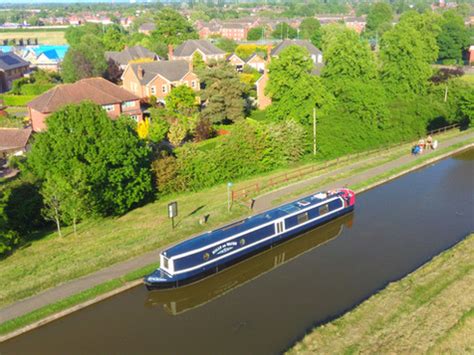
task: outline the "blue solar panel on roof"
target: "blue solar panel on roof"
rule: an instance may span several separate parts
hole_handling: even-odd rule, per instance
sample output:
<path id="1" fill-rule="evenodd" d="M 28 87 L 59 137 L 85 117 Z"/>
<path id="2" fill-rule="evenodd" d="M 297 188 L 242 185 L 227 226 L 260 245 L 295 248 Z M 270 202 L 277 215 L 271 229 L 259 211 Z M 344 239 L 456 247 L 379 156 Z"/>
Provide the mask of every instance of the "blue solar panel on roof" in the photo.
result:
<path id="1" fill-rule="evenodd" d="M 0 59 L 5 63 L 9 65 L 12 65 L 20 63 L 16 58 L 9 56 L 5 56 Z"/>

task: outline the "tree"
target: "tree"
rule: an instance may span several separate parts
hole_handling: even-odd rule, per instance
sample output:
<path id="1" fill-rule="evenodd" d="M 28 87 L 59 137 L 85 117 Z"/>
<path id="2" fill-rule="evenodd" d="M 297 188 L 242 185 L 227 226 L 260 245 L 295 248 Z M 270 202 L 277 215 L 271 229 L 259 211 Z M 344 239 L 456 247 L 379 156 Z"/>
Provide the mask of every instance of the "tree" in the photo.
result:
<path id="1" fill-rule="evenodd" d="M 151 40 L 169 45 L 169 44 L 178 45 L 189 39 L 198 39 L 199 37 L 193 26 L 181 15 L 176 11 L 168 7 L 166 7 L 159 11 L 156 17 L 155 21 L 157 25 L 155 30 L 151 34 Z"/>
<path id="2" fill-rule="evenodd" d="M 53 179 L 48 187 L 54 190 L 56 185 L 67 191 L 61 179 L 67 182 L 72 189 L 80 191 L 80 198 L 87 202 L 87 211 L 80 215 L 109 215 L 122 214 L 145 199 L 151 191 L 150 158 L 150 150 L 137 135 L 130 119 L 123 117 L 117 120 L 111 120 L 101 106 L 87 102 L 75 105 L 68 105 L 49 116 L 46 121 L 48 128 L 46 132 L 37 135 L 27 161 L 35 175 L 44 180 Z M 53 218 L 60 212 L 65 213 L 64 218 L 60 213 L 58 219 L 67 221 L 67 216 L 74 218 L 74 213 L 68 208 L 66 213 L 61 207 L 62 199 L 48 192 Z"/>
<path id="3" fill-rule="evenodd" d="M 437 41 L 439 48 L 439 60 L 449 64 L 450 63 L 462 63 L 462 52 L 469 44 L 469 33 L 467 28 L 465 27 L 463 18 L 457 14 L 454 10 L 444 12 L 441 27 L 441 32 L 438 37 Z"/>
<path id="4" fill-rule="evenodd" d="M 234 40 L 226 38 L 219 38 L 216 42 L 215 44 L 216 46 L 217 47 L 228 53 L 230 53 L 234 52 L 238 45 Z"/>
<path id="5" fill-rule="evenodd" d="M 270 63 L 269 72 L 269 81 L 266 88 L 266 93 L 272 98 L 272 105 L 267 108 L 267 116 L 279 121 L 292 119 L 299 123 L 307 125 L 312 121 L 312 111 L 315 106 L 321 107 L 325 103 L 331 100 L 323 86 L 319 77 L 311 73 L 313 67 L 313 63 L 306 48 L 293 45 L 284 49 L 279 56 Z"/>
<path id="6" fill-rule="evenodd" d="M 199 119 L 196 125 L 194 138 L 196 142 L 202 141 L 207 139 L 211 137 L 213 133 L 213 130 L 211 121 L 207 118 L 203 118 Z"/>
<path id="7" fill-rule="evenodd" d="M 202 101 L 205 102 L 205 106 L 201 113 L 203 118 L 208 118 L 212 123 L 230 121 L 234 122 L 243 118 L 245 101 L 243 99 L 245 86 L 240 82 L 238 75 L 232 66 L 225 62 L 219 62 L 204 71 L 201 80 L 205 87 L 202 91 Z"/>
<path id="8" fill-rule="evenodd" d="M 123 71 L 117 63 L 111 58 L 109 58 L 107 62 L 107 68 L 104 74 L 104 78 L 116 84 L 117 84 L 121 81 L 121 77 L 123 73 Z"/>
<path id="9" fill-rule="evenodd" d="M 377 67 L 375 62 L 375 58 L 367 42 L 361 40 L 359 36 L 355 31 L 345 28 L 340 28 L 339 31 L 335 32 L 331 42 L 327 46 L 324 53 L 326 66 L 323 69 L 322 75 L 329 80 L 334 82 L 343 79 L 347 79 L 352 80 L 357 79 L 365 81 L 371 80 L 377 77 Z"/>
<path id="10" fill-rule="evenodd" d="M 206 68 L 206 64 L 203 59 L 202 55 L 197 51 L 193 54 L 193 60 L 192 58 L 193 64 L 193 68 L 198 72 L 203 70 Z"/>
<path id="11" fill-rule="evenodd" d="M 422 36 L 419 31 L 408 23 L 400 22 L 391 30 L 385 33 L 381 40 L 380 56 L 382 63 L 381 77 L 386 86 L 392 93 L 401 94 L 419 94 L 425 92 L 427 86 L 428 80 L 432 75 L 432 70 L 429 59 L 425 52 L 426 47 Z"/>
<path id="12" fill-rule="evenodd" d="M 62 237 L 61 224 L 62 219 L 63 221 L 63 204 L 67 196 L 66 180 L 58 175 L 49 175 L 42 184 L 41 193 L 43 197 L 44 208 L 42 209 L 42 213 L 45 219 L 48 220 L 53 221 L 56 225 L 57 230 L 59 237 Z"/>
<path id="13" fill-rule="evenodd" d="M 177 122 L 173 124 L 170 127 L 168 134 L 168 139 L 172 145 L 176 147 L 180 145 L 184 140 L 187 136 L 188 132 L 185 125 L 184 125 Z"/>
<path id="14" fill-rule="evenodd" d="M 194 90 L 188 86 L 184 85 L 180 85 L 172 89 L 168 96 L 165 98 L 166 106 L 167 110 L 171 113 L 180 117 L 189 117 L 196 112 L 196 96 Z"/>
<path id="15" fill-rule="evenodd" d="M 278 23 L 275 29 L 272 33 L 272 38 L 277 39 L 293 39 L 297 37 L 297 30 L 287 24 L 288 23 L 282 22 L 284 23 Z"/>
<path id="16" fill-rule="evenodd" d="M 126 42 L 126 38 L 125 34 L 121 31 L 119 26 L 113 25 L 115 26 L 109 26 L 106 31 L 104 35 L 102 40 L 104 44 L 105 50 L 110 51 L 120 51 L 124 49 Z"/>
<path id="17" fill-rule="evenodd" d="M 381 36 L 384 32 L 390 28 L 390 24 L 393 18 L 393 11 L 390 5 L 386 3 L 382 2 L 378 2 L 372 5 L 367 16 L 367 21 L 366 25 L 365 32 L 371 36 Z"/>
<path id="18" fill-rule="evenodd" d="M 262 40 L 266 37 L 264 36 L 265 30 L 263 26 L 259 26 L 259 27 L 250 28 L 247 34 L 247 40 L 252 41 Z"/>
<path id="19" fill-rule="evenodd" d="M 66 29 L 65 34 L 65 38 L 69 45 L 72 47 L 79 45 L 82 42 L 82 38 L 87 35 L 93 35 L 100 38 L 102 35 L 102 28 L 98 24 L 86 23 L 85 25 L 79 26 L 70 26 Z"/>
<path id="20" fill-rule="evenodd" d="M 0 189 L 0 257 L 10 252 L 15 246 L 19 244 L 20 240 L 20 236 L 16 231 L 12 229 L 9 223 L 8 216 L 5 210 L 8 204 L 8 200 L 10 191 L 8 190 Z"/>
<path id="21" fill-rule="evenodd" d="M 162 141 L 166 136 L 170 128 L 170 124 L 163 118 L 161 114 L 156 112 L 163 109 L 151 108 L 150 111 L 151 120 L 149 128 L 148 137 L 150 141 L 154 143 L 158 143 Z"/>
<path id="22" fill-rule="evenodd" d="M 310 40 L 315 47 L 321 48 L 321 44 L 322 37 L 321 26 L 320 21 L 315 18 L 309 17 L 304 19 L 301 23 L 299 30 L 300 30 L 300 37 L 304 39 Z"/>
<path id="23" fill-rule="evenodd" d="M 71 83 L 84 78 L 98 76 L 102 76 L 107 68 L 107 63 L 105 59 L 105 52 L 101 40 L 96 36 L 88 34 L 82 37 L 80 44 L 71 47 L 66 54 L 62 66 L 62 75 L 65 82 Z"/>

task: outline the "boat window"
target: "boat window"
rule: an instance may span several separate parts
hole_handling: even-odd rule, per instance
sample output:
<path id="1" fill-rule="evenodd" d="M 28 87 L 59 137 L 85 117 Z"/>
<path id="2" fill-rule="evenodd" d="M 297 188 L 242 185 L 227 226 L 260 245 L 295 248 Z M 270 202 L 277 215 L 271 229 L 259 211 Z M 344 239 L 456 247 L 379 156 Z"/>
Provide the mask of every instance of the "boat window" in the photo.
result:
<path id="1" fill-rule="evenodd" d="M 168 259 L 163 257 L 163 267 L 164 269 L 168 269 Z"/>
<path id="2" fill-rule="evenodd" d="M 308 221 L 308 213 L 306 212 L 298 215 L 297 216 L 297 223 L 300 224 L 305 222 Z"/>
<path id="3" fill-rule="evenodd" d="M 327 204 L 323 205 L 322 204 L 319 208 L 319 215 L 323 215 L 328 213 L 329 211 L 329 205 Z"/>
<path id="4" fill-rule="evenodd" d="M 223 228 L 220 229 L 223 231 L 224 231 L 236 226 L 243 224 L 245 221 L 246 220 L 242 220 L 237 222 L 236 222 L 223 227 Z"/>

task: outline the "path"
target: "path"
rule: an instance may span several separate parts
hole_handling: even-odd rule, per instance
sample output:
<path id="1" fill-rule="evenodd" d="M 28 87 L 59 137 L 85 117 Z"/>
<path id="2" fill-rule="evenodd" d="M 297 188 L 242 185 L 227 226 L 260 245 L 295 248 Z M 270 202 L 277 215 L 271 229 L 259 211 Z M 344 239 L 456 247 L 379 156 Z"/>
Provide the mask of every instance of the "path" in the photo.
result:
<path id="1" fill-rule="evenodd" d="M 69 281 L 31 297 L 15 303 L 0 309 L 0 323 L 23 315 L 42 307 L 78 293 L 110 280 L 123 276 L 130 272 L 158 261 L 161 249 L 159 249 L 142 255 L 130 260 L 118 263 L 94 273 L 74 280 Z M 257 198 L 254 207 L 255 212 L 273 207 L 272 202 L 274 200 L 296 192 L 305 187 L 319 182 L 332 175 L 347 172 L 362 164 L 360 161 L 353 164 L 337 169 L 316 177 L 313 177 L 268 193 Z M 322 190 L 330 189 L 335 187 L 358 183 L 380 174 L 391 169 L 410 162 L 416 159 L 407 152 L 407 155 L 397 159 L 354 175 L 350 177 L 334 181 L 320 188 Z M 462 135 L 449 139 L 440 143 L 440 148 L 448 147 L 455 144 L 469 139 L 474 138 L 474 132 L 469 132 Z M 363 161 L 366 162 L 372 160 L 372 158 Z"/>

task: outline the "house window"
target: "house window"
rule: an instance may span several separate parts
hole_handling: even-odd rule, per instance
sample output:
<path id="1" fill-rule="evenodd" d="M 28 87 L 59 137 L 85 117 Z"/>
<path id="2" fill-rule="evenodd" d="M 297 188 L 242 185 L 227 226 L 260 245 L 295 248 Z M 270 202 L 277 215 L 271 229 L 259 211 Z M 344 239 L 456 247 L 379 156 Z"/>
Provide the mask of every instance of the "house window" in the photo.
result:
<path id="1" fill-rule="evenodd" d="M 113 105 L 105 105 L 101 106 L 105 109 L 105 111 L 109 112 L 113 112 L 115 109 L 115 105 L 111 104 Z"/>
<path id="2" fill-rule="evenodd" d="M 126 101 L 122 103 L 122 110 L 124 110 L 128 108 L 133 107 L 135 106 L 135 102 L 133 101 Z"/>
<path id="3" fill-rule="evenodd" d="M 136 122 L 138 122 L 139 119 L 137 115 L 130 115 L 131 118 Z"/>
<path id="4" fill-rule="evenodd" d="M 192 88 L 195 88 L 196 86 L 196 82 L 194 79 L 191 83 Z"/>
<path id="5" fill-rule="evenodd" d="M 304 213 L 300 213 L 302 214 L 297 215 L 297 223 L 300 224 L 304 223 L 304 222 L 308 221 L 308 213 L 306 212 Z"/>
<path id="6" fill-rule="evenodd" d="M 156 86 L 152 86 L 150 90 L 150 91 L 152 95 L 156 95 Z"/>
<path id="7" fill-rule="evenodd" d="M 162 91 L 163 93 L 167 93 L 167 85 L 163 85 L 162 87 Z"/>

